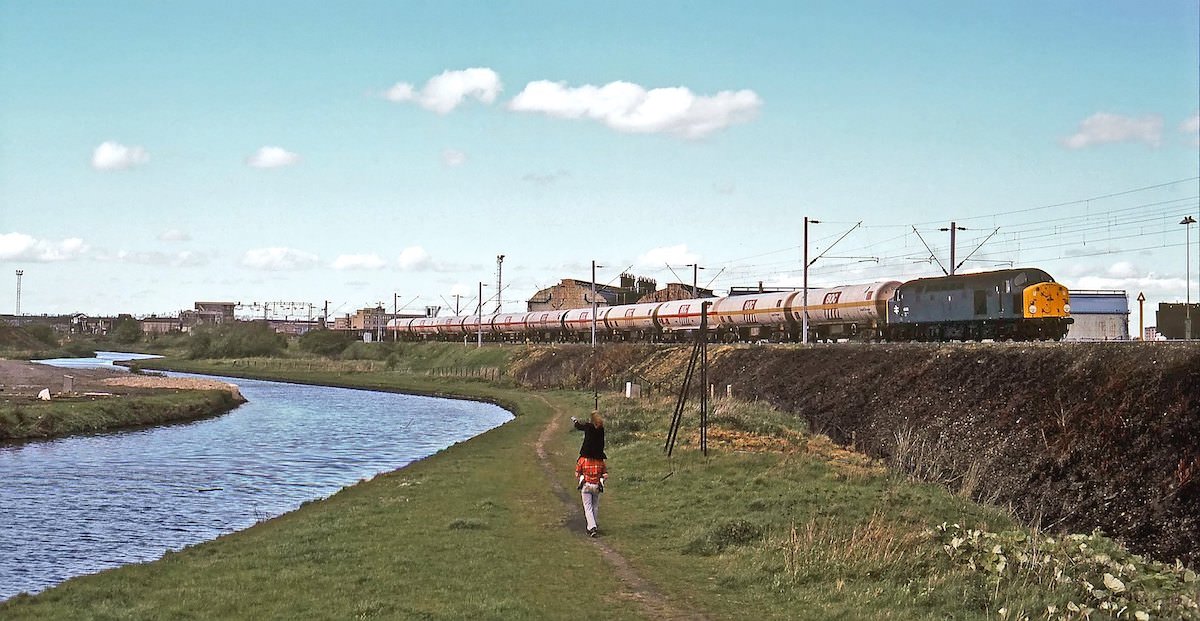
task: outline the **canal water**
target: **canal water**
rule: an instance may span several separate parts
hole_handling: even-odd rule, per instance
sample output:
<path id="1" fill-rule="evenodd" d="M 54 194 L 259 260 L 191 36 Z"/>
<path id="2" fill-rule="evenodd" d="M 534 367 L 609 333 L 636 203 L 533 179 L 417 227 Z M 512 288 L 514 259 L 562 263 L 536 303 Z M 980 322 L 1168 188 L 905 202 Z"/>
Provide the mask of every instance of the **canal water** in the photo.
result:
<path id="1" fill-rule="evenodd" d="M 490 404 L 388 393 L 241 379 L 216 378 L 237 384 L 248 402 L 226 415 L 192 423 L 0 446 L 0 601 L 23 592 L 36 592 L 72 577 L 126 564 L 157 559 L 165 552 L 209 540 L 298 508 L 303 502 L 324 498 L 349 485 L 395 469 L 511 420 L 509 412 Z M 104 365 L 121 356 L 107 354 L 89 364 Z M 69 359 L 58 364 L 78 368 L 89 363 Z"/>

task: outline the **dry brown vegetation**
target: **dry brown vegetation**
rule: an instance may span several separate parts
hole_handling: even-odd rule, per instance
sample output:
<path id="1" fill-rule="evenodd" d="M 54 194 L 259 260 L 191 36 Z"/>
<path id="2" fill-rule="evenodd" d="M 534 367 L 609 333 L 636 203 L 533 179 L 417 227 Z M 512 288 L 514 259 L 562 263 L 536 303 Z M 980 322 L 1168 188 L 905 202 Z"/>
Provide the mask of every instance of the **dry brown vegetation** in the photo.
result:
<path id="1" fill-rule="evenodd" d="M 805 421 L 811 430 L 924 478 L 941 482 L 963 495 L 1008 506 L 1023 519 L 1052 531 L 1089 532 L 1096 528 L 1119 539 L 1135 551 L 1168 561 L 1178 558 L 1193 565 L 1200 561 L 1200 345 L 1159 343 L 1087 344 L 981 344 L 933 345 L 711 346 L 709 379 L 718 395 L 728 386 L 741 399 L 762 400 Z M 630 380 L 649 386 L 653 395 L 671 395 L 680 385 L 691 348 L 685 346 L 607 345 L 594 354 L 587 346 L 553 346 L 522 349 L 513 356 L 510 372 L 522 384 L 539 387 L 616 387 Z M 780 439 L 742 438 L 715 421 L 709 440 L 781 451 Z"/>

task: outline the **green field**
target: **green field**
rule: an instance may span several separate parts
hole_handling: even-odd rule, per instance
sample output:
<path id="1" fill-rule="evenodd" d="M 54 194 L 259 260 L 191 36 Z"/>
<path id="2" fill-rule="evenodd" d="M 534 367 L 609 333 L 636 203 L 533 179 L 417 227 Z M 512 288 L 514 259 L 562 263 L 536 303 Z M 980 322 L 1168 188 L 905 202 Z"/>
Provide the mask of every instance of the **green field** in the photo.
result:
<path id="1" fill-rule="evenodd" d="M 346 362 L 264 361 L 168 362 L 175 369 L 462 396 L 502 403 L 518 415 L 508 424 L 421 461 L 247 530 L 143 564 L 70 580 L 35 597 L 20 596 L 0 606 L 1 619 L 296 619 L 561 619 L 597 616 L 609 618 L 820 619 L 1059 619 L 1110 618 L 1198 618 L 1196 574 L 1128 556 L 1101 536 L 1052 537 L 1018 528 L 1002 510 L 973 504 L 940 487 L 917 483 L 797 427 L 794 419 L 752 403 L 718 400 L 711 416 L 708 457 L 695 447 L 696 417 L 689 412 L 673 459 L 661 449 L 674 402 L 668 397 L 634 401 L 603 394 L 612 475 L 600 509 L 601 539 L 583 537 L 571 471 L 580 436 L 569 432 L 569 417 L 591 409 L 592 393 L 528 391 L 500 382 L 415 373 L 409 364 L 349 369 Z M 538 459 L 538 437 L 546 438 L 545 459 Z M 442 368 L 432 354 L 425 369 Z M 497 362 L 477 361 L 477 370 Z"/>

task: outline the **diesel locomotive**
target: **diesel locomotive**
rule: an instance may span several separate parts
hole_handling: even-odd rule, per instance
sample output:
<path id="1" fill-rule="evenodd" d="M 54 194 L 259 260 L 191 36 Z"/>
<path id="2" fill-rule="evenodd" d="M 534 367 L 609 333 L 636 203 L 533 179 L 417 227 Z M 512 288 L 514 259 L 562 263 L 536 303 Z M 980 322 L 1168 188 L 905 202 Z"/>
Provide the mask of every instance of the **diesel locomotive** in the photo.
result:
<path id="1" fill-rule="evenodd" d="M 920 279 L 904 282 L 892 280 L 825 288 L 810 288 L 806 297 L 803 291 L 762 292 L 730 296 L 598 307 L 593 318 L 592 308 L 394 320 L 387 327 L 399 340 L 461 340 L 481 337 L 490 341 L 525 341 L 552 342 L 589 340 L 594 325 L 598 339 L 609 341 L 679 341 L 691 338 L 705 321 L 709 339 L 726 342 L 802 340 L 806 314 L 810 341 L 862 340 L 871 341 L 1062 340 L 1071 322 L 1068 290 L 1038 268 L 1022 268 Z"/>

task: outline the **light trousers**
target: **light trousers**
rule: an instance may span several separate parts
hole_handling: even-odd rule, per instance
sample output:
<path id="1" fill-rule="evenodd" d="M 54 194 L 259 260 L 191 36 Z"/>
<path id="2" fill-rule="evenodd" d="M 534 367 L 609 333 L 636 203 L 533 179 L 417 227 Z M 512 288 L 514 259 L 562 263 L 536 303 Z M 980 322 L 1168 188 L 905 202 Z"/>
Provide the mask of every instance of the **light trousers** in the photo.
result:
<path id="1" fill-rule="evenodd" d="M 598 508 L 600 494 L 598 485 L 588 483 L 584 485 L 582 489 L 582 499 L 585 519 L 589 530 L 597 528 Z"/>

